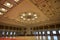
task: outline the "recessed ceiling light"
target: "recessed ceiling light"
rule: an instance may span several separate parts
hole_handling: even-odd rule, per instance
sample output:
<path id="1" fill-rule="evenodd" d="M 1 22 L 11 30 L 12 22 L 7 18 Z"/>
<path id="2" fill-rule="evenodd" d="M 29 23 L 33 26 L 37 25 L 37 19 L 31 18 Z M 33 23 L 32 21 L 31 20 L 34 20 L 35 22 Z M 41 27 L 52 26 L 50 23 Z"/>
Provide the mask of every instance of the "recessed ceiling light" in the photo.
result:
<path id="1" fill-rule="evenodd" d="M 34 16 L 37 16 L 35 13 Z"/>
<path id="2" fill-rule="evenodd" d="M 4 5 L 10 8 L 13 7 L 13 4 L 9 3 L 10 2 L 5 2 Z"/>
<path id="3" fill-rule="evenodd" d="M 20 17 L 23 18 L 23 16 Z"/>
<path id="4" fill-rule="evenodd" d="M 8 11 L 4 8 L 0 8 L 0 11 L 5 12 L 6 12 Z"/>
<path id="5" fill-rule="evenodd" d="M 15 0 L 13 1 L 18 2 L 20 0 Z"/>
<path id="6" fill-rule="evenodd" d="M 31 15 L 31 13 L 28 13 L 28 15 Z"/>
<path id="7" fill-rule="evenodd" d="M 22 13 L 22 16 L 26 16 L 25 12 L 23 15 Z"/>
<path id="8" fill-rule="evenodd" d="M 3 15 L 2 11 L 1 13 L 0 11 L 0 15 Z"/>

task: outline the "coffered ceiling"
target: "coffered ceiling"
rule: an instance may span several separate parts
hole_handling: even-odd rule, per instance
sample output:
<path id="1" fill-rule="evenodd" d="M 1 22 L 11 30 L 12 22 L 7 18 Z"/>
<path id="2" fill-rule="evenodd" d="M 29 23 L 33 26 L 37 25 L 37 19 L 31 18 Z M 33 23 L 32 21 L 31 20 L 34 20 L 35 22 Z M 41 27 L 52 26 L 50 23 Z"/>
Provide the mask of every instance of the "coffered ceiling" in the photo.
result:
<path id="1" fill-rule="evenodd" d="M 60 5 L 59 4 L 60 4 L 60 0 L 19 0 L 19 1 L 16 1 L 16 0 L 15 1 L 14 0 L 12 1 L 12 0 L 4 0 L 2 1 L 0 0 L 0 23 L 9 24 L 11 25 L 25 26 L 25 27 L 28 27 L 28 26 L 40 26 L 40 25 L 55 24 L 55 23 L 60 23 Z M 8 3 L 7 5 L 5 4 Z M 11 3 L 10 5 L 9 3 Z M 2 8 L 4 8 L 3 10 Z M 7 5 L 9 5 L 7 6 Z M 5 10 L 5 9 L 7 9 Z M 2 9 L 2 10 L 1 10 Z"/>

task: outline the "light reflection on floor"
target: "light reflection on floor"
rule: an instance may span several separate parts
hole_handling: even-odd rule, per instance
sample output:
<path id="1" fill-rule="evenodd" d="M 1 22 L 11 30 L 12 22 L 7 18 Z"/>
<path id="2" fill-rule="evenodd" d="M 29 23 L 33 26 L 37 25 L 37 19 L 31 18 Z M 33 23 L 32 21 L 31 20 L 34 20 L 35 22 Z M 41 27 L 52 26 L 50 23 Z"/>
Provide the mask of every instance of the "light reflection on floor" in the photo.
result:
<path id="1" fill-rule="evenodd" d="M 0 37 L 0 40 L 58 40 L 58 36 L 20 36 L 18 37 Z M 60 37 L 60 36 L 59 35 L 59 37 Z"/>
<path id="2" fill-rule="evenodd" d="M 22 36 L 20 37 L 12 37 L 14 38 L 10 37 L 0 37 L 0 40 L 37 40 L 37 38 L 33 36 L 27 36 L 29 37 L 25 36 L 24 37 Z"/>

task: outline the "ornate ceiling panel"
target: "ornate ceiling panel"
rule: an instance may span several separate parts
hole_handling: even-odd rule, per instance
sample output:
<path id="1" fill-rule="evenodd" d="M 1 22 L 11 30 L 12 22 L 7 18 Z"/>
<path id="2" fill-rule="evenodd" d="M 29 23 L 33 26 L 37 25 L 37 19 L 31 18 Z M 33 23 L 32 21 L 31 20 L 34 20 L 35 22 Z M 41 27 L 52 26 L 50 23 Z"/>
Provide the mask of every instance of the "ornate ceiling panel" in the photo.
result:
<path id="1" fill-rule="evenodd" d="M 13 2 L 11 2 L 11 0 L 10 1 L 8 0 L 9 1 L 9 3 L 6 1 L 5 4 L 2 5 L 0 5 L 1 6 L 0 8 L 2 7 L 10 11 L 7 11 L 6 13 L 0 17 L 0 22 L 2 22 L 7 24 L 11 24 L 11 25 L 19 25 L 19 26 L 40 26 L 40 25 L 53 24 L 53 23 L 57 23 L 60 22 L 60 6 L 59 6 L 60 1 L 59 0 L 23 0 L 23 1 L 18 2 L 17 4 L 16 2 L 13 1 Z M 1 11 L 1 9 L 0 10 L 1 12 L 4 13 L 4 9 L 3 12 Z M 11 9 L 10 7 L 13 6 Z M 6 6 L 7 3 L 7 6 Z M 12 3 L 10 4 L 10 3 Z M 12 5 L 11 4 L 12 4 Z M 3 5 L 4 5 L 4 6 Z M 10 5 L 11 5 L 11 6 Z M 1 13 L 0 14 L 1 14 Z"/>
<path id="2" fill-rule="evenodd" d="M 0 17 L 2 13 L 2 15 L 3 15 L 9 11 L 9 10 L 13 8 L 17 5 L 23 1 L 24 0 L 0 0 Z"/>
<path id="3" fill-rule="evenodd" d="M 57 17 L 59 20 L 60 14 L 60 4 L 59 6 L 60 2 L 59 4 L 60 1 L 58 0 L 30 0 L 33 4 L 37 6 L 40 10 L 41 11 L 47 16 L 52 19 L 55 18 L 54 19 L 55 21 Z M 52 17 L 53 17 L 53 18 L 52 18 Z"/>

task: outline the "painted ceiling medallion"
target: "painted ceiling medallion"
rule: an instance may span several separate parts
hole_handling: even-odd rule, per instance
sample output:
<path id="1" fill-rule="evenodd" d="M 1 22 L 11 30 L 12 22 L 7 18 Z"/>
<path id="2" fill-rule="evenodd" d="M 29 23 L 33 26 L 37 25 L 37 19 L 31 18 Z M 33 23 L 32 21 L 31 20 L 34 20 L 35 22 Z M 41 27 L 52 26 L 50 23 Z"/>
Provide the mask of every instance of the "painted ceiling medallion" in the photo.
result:
<path id="1" fill-rule="evenodd" d="M 21 14 L 20 18 L 24 21 L 32 21 L 37 19 L 38 18 L 36 13 L 26 12 L 22 14 Z"/>

